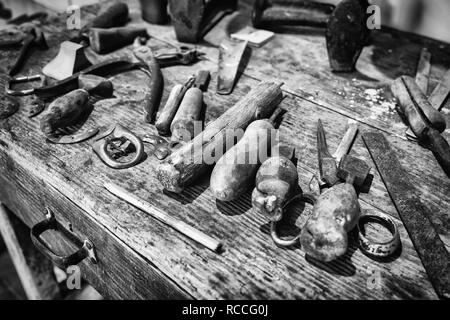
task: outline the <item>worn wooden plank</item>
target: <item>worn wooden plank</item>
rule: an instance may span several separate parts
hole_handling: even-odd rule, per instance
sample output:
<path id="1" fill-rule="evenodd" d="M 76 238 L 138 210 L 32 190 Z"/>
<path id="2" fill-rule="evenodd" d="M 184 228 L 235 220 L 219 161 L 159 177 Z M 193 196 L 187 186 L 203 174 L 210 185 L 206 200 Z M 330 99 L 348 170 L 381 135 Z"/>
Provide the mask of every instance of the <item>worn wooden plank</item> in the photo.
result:
<path id="1" fill-rule="evenodd" d="M 177 285 L 163 278 L 158 270 L 151 264 L 116 238 L 108 229 L 86 216 L 84 212 L 69 199 L 65 198 L 57 189 L 46 183 L 33 173 L 11 159 L 4 151 L 5 146 L 3 143 L 0 153 L 1 182 L 0 199 L 10 207 L 27 225 L 31 226 L 44 219 L 45 206 L 52 208 L 58 220 L 67 230 L 71 230 L 80 239 L 88 238 L 94 243 L 98 256 L 99 264 L 95 265 L 84 261 L 80 264 L 82 277 L 97 288 L 103 296 L 108 298 L 137 299 L 163 299 L 174 298 L 178 299 L 188 297 Z M 43 236 L 49 246 L 59 254 L 67 254 L 77 249 L 66 239 L 55 233 L 47 233 Z"/>
<path id="2" fill-rule="evenodd" d="M 0 232 L 7 245 L 8 250 L 18 274 L 28 299 L 33 300 L 47 300 L 56 299 L 60 297 L 59 287 L 53 272 L 53 264 L 45 258 L 34 246 L 29 236 L 30 230 L 24 224 L 8 211 L 6 207 L 0 203 Z"/>
<path id="3" fill-rule="evenodd" d="M 78 223 L 83 224 L 85 220 L 100 226 L 122 246 L 126 246 L 152 264 L 165 276 L 196 298 L 437 298 L 403 227 L 401 231 L 403 250 L 398 259 L 384 263 L 372 261 L 357 250 L 353 241 L 345 258 L 330 264 L 321 264 L 305 258 L 301 248 L 281 249 L 275 246 L 269 238 L 267 221 L 250 210 L 249 194 L 236 201 L 226 204 L 216 204 L 207 188 L 207 181 L 188 189 L 182 195 L 173 195 L 162 192 L 154 172 L 157 159 L 150 157 L 134 168 L 118 171 L 108 168 L 92 154 L 87 143 L 71 146 L 45 144 L 35 121 L 24 117 L 23 109 L 17 115 L 1 123 L 0 139 L 10 162 L 39 178 L 21 191 L 45 183 L 46 188 L 38 189 L 45 194 L 51 189 L 54 205 L 65 206 L 68 199 L 78 210 Z M 320 116 L 324 121 L 330 148 L 334 148 L 345 131 L 346 118 L 342 114 L 292 94 L 283 104 L 288 111 L 281 128 L 283 136 L 299 150 L 298 167 L 302 186 L 306 185 L 312 173 L 316 171 L 315 122 Z M 98 102 L 87 126 L 97 123 L 101 125 L 119 121 L 140 135 L 157 132 L 153 126 L 141 123 L 144 75 L 132 71 L 112 78 L 117 98 Z M 390 142 L 403 157 L 402 163 L 409 168 L 421 191 L 431 189 L 423 195 L 428 204 L 437 208 L 436 221 L 442 221 L 442 235 L 447 236 L 448 186 L 428 152 L 399 138 L 389 137 Z M 225 242 L 225 252 L 219 256 L 206 250 L 114 197 L 101 188 L 106 181 L 118 183 L 158 207 L 211 235 Z M 232 96 L 224 97 L 208 91 L 205 98 L 207 105 L 206 122 L 213 120 L 246 93 L 258 81 L 251 77 L 243 75 Z M 370 193 L 361 196 L 364 211 L 380 210 L 396 215 L 376 172 Z M 175 82 L 182 82 L 199 67 L 213 71 L 212 89 L 215 84 L 216 65 L 212 59 L 191 67 L 175 67 L 162 70 L 165 77 L 165 97 Z M 368 288 L 369 271 L 381 274 L 381 286 L 374 291 Z M 61 28 L 55 23 L 47 29 L 53 31 L 50 41 L 56 46 L 51 52 L 56 55 L 57 44 L 63 35 L 54 33 Z M 359 139 L 353 152 L 370 160 Z M 53 56 L 48 53 L 34 58 L 37 67 Z M 294 216 L 301 216 L 298 223 L 300 227 L 309 212 L 301 209 Z M 154 39 L 151 44 L 154 48 L 168 45 Z M 201 50 L 214 54 L 217 49 L 201 46 Z M 39 200 L 35 194 L 29 203 Z M 123 295 L 130 288 L 122 288 Z M 116 54 L 128 53 L 124 50 Z"/>

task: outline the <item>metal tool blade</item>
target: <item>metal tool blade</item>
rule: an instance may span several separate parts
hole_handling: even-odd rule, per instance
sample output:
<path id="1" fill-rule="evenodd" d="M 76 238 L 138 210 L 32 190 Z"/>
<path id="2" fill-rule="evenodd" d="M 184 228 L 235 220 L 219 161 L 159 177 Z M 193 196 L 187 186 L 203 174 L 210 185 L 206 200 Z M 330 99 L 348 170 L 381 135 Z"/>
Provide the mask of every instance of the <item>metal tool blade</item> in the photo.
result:
<path id="1" fill-rule="evenodd" d="M 319 118 L 317 126 L 317 139 L 318 159 L 319 165 L 320 179 L 326 182 L 330 187 L 337 183 L 340 180 L 337 176 L 337 166 L 335 160 L 329 152 L 326 140 L 325 133 L 321 120 Z"/>
<path id="2" fill-rule="evenodd" d="M 450 256 L 444 244 L 435 229 L 430 219 L 431 214 L 428 208 L 421 203 L 419 195 L 410 181 L 409 176 L 406 171 L 401 165 L 397 157 L 383 134 L 376 132 L 367 132 L 362 134 L 363 140 L 378 170 L 392 200 L 422 262 L 422 263 L 437 294 L 441 298 L 450 298 Z"/>
<path id="3" fill-rule="evenodd" d="M 99 128 L 97 126 L 96 128 L 90 129 L 89 130 L 78 133 L 68 135 L 56 136 L 48 136 L 47 139 L 53 143 L 58 144 L 73 144 L 81 142 L 86 140 L 94 136 L 99 132 Z"/>

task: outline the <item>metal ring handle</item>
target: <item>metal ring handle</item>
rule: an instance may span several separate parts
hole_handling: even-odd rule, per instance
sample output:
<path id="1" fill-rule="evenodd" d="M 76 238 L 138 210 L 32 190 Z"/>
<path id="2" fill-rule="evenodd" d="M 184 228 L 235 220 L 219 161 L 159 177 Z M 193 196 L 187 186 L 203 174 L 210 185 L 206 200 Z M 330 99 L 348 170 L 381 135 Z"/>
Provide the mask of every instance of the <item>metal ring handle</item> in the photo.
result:
<path id="1" fill-rule="evenodd" d="M 108 154 L 107 150 L 108 144 L 106 139 L 102 139 L 106 136 L 100 136 L 101 140 L 96 141 L 92 146 L 94 151 L 101 159 L 104 163 L 111 167 L 115 169 L 122 169 L 131 167 L 138 163 L 142 158 L 144 154 L 144 146 L 142 140 L 127 129 L 120 125 L 116 125 L 111 134 L 112 138 L 124 138 L 128 140 L 135 146 L 136 150 L 136 154 L 130 161 L 124 162 L 120 162 L 114 159 Z"/>
<path id="2" fill-rule="evenodd" d="M 56 265 L 61 268 L 65 269 L 69 266 L 78 264 L 83 260 L 89 257 L 92 263 L 96 264 L 97 260 L 94 249 L 93 243 L 87 239 L 82 242 L 59 224 L 50 209 L 47 207 L 47 212 L 46 219 L 38 223 L 32 227 L 30 233 L 31 239 L 36 248 Z M 82 244 L 81 248 L 74 253 L 66 256 L 60 256 L 55 253 L 44 243 L 40 237 L 41 234 L 49 230 L 59 231 L 71 240 L 77 244 Z"/>
<path id="3" fill-rule="evenodd" d="M 358 231 L 358 242 L 360 247 L 362 251 L 368 255 L 373 257 L 382 258 L 387 257 L 391 255 L 396 251 L 400 244 L 400 239 L 399 232 L 394 220 L 389 216 L 385 214 L 379 213 L 374 214 L 366 214 L 361 216 L 359 220 L 357 225 Z M 365 235 L 364 228 L 364 224 L 369 221 L 378 223 L 382 225 L 388 229 L 392 234 L 392 238 L 387 241 L 383 242 L 378 242 L 370 241 Z"/>
<path id="4" fill-rule="evenodd" d="M 283 239 L 277 235 L 277 225 L 278 221 L 272 221 L 271 224 L 271 231 L 270 229 L 271 236 L 275 244 L 282 247 L 288 247 L 298 243 L 300 236 L 301 231 L 295 236 L 288 239 Z M 297 195 L 293 197 L 284 205 L 283 210 L 290 204 L 295 201 L 299 200 L 305 203 L 308 203 L 314 206 L 317 200 L 314 194 L 308 193 L 303 193 Z"/>

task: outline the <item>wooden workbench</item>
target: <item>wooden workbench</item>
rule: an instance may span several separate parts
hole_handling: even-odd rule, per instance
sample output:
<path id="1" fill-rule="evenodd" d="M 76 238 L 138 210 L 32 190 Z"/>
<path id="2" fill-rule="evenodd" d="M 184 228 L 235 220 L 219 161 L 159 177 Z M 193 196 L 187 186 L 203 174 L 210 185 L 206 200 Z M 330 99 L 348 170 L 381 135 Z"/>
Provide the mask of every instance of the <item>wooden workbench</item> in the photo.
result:
<path id="1" fill-rule="evenodd" d="M 345 256 L 331 263 L 321 263 L 306 257 L 300 246 L 287 249 L 277 247 L 270 238 L 267 219 L 251 211 L 250 192 L 231 203 L 216 203 L 208 188 L 209 176 L 181 194 L 170 194 L 163 191 L 155 175 L 156 158 L 152 156 L 131 169 L 115 170 L 104 165 L 92 151 L 88 142 L 66 146 L 47 143 L 39 129 L 39 116 L 31 119 L 26 116 L 32 97 L 24 97 L 19 112 L 0 123 L 0 201 L 4 203 L 29 226 L 43 220 L 46 206 L 51 207 L 59 221 L 81 239 L 89 238 L 95 245 L 99 261 L 97 265 L 85 260 L 80 265 L 84 277 L 106 298 L 167 298 L 226 299 L 230 298 L 317 299 L 399 299 L 409 298 L 436 299 L 436 295 L 415 250 L 373 163 L 359 135 L 352 150 L 353 154 L 369 162 L 372 168 L 373 179 L 369 192 L 359 195 L 363 212 L 384 212 L 393 216 L 399 225 L 402 242 L 402 252 L 389 261 L 374 261 L 362 254 L 353 239 Z M 403 74 L 414 75 L 421 48 L 425 46 L 432 52 L 431 91 L 450 64 L 450 46 L 399 32 L 377 32 L 359 60 L 356 72 L 349 74 L 333 74 L 329 69 L 323 32 L 311 29 L 301 29 L 277 34 L 275 38 L 261 48 L 253 50 L 249 61 L 232 95 L 222 97 L 215 92 L 219 43 L 229 34 L 249 23 L 251 5 L 241 1 L 239 13 L 227 17 L 208 34 L 198 49 L 206 53 L 207 59 L 191 66 L 163 68 L 165 83 L 163 104 L 175 82 L 180 84 L 201 68 L 210 70 L 213 78 L 204 100 L 207 104 L 206 124 L 216 118 L 236 102 L 261 80 L 283 81 L 286 98 L 280 105 L 287 110 L 281 125 L 281 138 L 297 149 L 300 185 L 305 188 L 318 168 L 315 133 L 317 120 L 322 118 L 330 149 L 334 151 L 345 131 L 348 118 L 359 121 L 360 130 L 379 130 L 386 135 L 421 196 L 422 202 L 431 209 L 433 222 L 446 246 L 450 247 L 450 181 L 436 161 L 431 152 L 403 138 L 406 128 L 393 107 L 387 87 L 392 79 Z M 85 127 L 121 123 L 139 135 L 156 133 L 154 126 L 144 123 L 142 105 L 145 75 L 137 70 L 112 76 L 115 98 L 98 102 Z M 214 237 L 223 241 L 225 251 L 219 255 L 210 251 L 115 197 L 103 188 L 104 182 L 114 182 L 146 200 L 156 207 Z M 34 52 L 23 69 L 22 74 L 35 74 L 57 54 L 60 42 L 68 38 L 64 17 L 50 17 L 43 25 L 50 50 Z M 130 2 L 132 25 L 146 25 L 152 38 L 150 44 L 154 50 L 165 50 L 178 45 L 172 26 L 147 25 L 141 20 L 137 3 Z M 50 232 L 45 238 L 50 246 L 60 253 L 68 253 L 74 250 L 73 246 L 60 236 Z M 5 69 L 18 52 L 12 50 L 0 52 L 0 69 Z M 299 207 L 294 214 L 298 229 L 306 221 L 309 211 Z M 82 11 L 83 22 L 94 16 L 99 7 L 88 7 Z M 87 49 L 87 57 L 93 61 L 101 61 L 112 56 L 99 56 Z M 130 47 L 114 52 L 114 56 L 130 56 Z M 374 97 L 368 89 L 379 89 L 380 97 Z M 442 112 L 450 120 L 448 105 Z M 448 129 L 445 133 L 447 141 L 450 137 Z M 379 280 L 373 286 L 374 275 Z"/>

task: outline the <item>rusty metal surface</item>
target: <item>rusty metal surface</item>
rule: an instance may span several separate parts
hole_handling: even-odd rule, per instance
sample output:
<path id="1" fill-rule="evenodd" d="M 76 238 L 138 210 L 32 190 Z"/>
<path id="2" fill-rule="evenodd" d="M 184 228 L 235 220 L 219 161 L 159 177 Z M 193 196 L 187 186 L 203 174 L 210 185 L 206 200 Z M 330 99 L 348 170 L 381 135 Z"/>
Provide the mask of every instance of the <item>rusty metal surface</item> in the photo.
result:
<path id="1" fill-rule="evenodd" d="M 431 214 L 428 209 L 422 204 L 414 186 L 411 184 L 408 173 L 401 165 L 399 161 L 387 140 L 381 133 L 371 132 L 365 132 L 362 136 L 364 142 L 380 174 L 392 200 L 421 260 L 431 282 L 439 297 L 449 299 L 450 297 L 450 257 L 443 243 L 430 220 Z"/>

